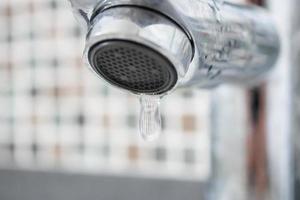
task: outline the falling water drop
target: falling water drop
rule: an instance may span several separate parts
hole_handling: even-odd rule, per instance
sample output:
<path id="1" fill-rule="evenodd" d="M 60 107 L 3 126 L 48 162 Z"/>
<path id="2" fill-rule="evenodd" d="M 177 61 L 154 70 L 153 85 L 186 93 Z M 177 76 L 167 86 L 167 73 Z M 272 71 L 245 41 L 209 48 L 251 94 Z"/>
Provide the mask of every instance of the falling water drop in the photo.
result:
<path id="1" fill-rule="evenodd" d="M 140 110 L 140 119 L 139 124 L 140 134 L 143 139 L 149 141 L 154 140 L 158 138 L 161 132 L 161 124 L 160 103 L 160 97 L 156 96 L 152 96 L 142 95 L 140 98 L 141 109 Z"/>

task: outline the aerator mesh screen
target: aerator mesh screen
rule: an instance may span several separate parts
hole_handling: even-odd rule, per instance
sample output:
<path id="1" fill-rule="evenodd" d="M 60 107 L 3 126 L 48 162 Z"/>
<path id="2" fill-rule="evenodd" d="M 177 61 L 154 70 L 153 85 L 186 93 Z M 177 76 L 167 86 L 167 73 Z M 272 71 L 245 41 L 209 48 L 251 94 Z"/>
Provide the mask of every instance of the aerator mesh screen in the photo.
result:
<path id="1" fill-rule="evenodd" d="M 173 66 L 169 60 L 156 51 L 144 45 L 129 41 L 117 40 L 112 40 L 99 43 L 92 47 L 89 53 L 89 59 L 94 70 L 111 83 L 125 89 L 129 90 L 133 92 L 150 94 L 148 93 L 161 94 L 173 88 L 177 80 L 177 74 Z"/>

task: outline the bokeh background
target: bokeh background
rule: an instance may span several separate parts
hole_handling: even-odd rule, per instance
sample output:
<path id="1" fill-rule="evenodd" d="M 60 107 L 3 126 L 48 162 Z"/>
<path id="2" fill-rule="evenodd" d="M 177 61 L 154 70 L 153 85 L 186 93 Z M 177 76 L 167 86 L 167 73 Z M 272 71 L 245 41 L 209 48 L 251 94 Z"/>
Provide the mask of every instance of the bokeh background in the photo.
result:
<path id="1" fill-rule="evenodd" d="M 282 41 L 281 57 L 276 67 L 262 86 L 250 90 L 236 86 L 224 86 L 211 90 L 180 90 L 163 99 L 162 104 L 163 134 L 156 142 L 144 142 L 138 135 L 139 102 L 137 97 L 115 89 L 96 77 L 85 65 L 82 60 L 82 53 L 84 46 L 84 35 L 74 17 L 68 0 L 0 0 L 0 171 L 8 169 L 83 174 L 99 177 L 104 174 L 127 175 L 138 177 L 162 179 L 166 178 L 174 182 L 185 180 L 204 183 L 210 186 L 205 192 L 210 194 L 211 199 L 299 199 L 300 175 L 299 158 L 300 84 L 300 17 L 297 10 L 300 4 L 299 0 L 278 1 L 274 0 L 252 2 L 265 6 L 271 11 L 278 26 Z"/>
<path id="2" fill-rule="evenodd" d="M 209 143 L 210 121 L 210 94 L 205 91 L 181 91 L 163 100 L 162 105 L 163 133 L 161 138 L 154 143 L 143 142 L 138 135 L 139 101 L 137 97 L 110 87 L 96 76 L 83 64 L 82 53 L 84 46 L 84 34 L 75 20 L 68 1 L 54 0 L 11 0 L 1 2 L 0 33 L 1 78 L 0 147 L 0 161 L 2 166 L 6 167 L 11 165 L 23 168 L 60 169 L 100 172 L 104 171 L 158 175 L 164 175 L 174 177 L 208 179 L 210 168 Z"/>

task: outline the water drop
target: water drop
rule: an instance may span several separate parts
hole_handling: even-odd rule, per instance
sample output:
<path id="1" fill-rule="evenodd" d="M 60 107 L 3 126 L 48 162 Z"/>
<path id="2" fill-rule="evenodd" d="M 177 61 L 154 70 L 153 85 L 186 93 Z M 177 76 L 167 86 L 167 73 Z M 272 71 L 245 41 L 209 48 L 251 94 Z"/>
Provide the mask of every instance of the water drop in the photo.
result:
<path id="1" fill-rule="evenodd" d="M 152 96 L 142 95 L 140 98 L 141 109 L 140 110 L 140 119 L 139 124 L 140 134 L 143 139 L 149 141 L 157 139 L 160 135 L 161 131 L 161 124 L 160 103 L 160 97 L 156 96 Z"/>

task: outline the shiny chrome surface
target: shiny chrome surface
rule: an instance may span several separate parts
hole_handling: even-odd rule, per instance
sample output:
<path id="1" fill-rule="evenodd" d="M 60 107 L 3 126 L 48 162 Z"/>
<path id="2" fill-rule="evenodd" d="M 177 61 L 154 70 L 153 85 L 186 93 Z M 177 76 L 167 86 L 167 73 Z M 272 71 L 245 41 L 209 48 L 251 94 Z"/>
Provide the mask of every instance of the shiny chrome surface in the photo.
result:
<path id="1" fill-rule="evenodd" d="M 222 9 L 218 10 L 212 3 L 212 1 L 204 0 L 188 0 L 188 1 L 176 0 L 70 0 L 77 15 L 87 29 L 89 33 L 87 37 L 87 52 L 91 44 L 98 40 L 102 40 L 108 38 L 125 38 L 146 44 L 167 56 L 176 65 L 180 78 L 178 86 L 195 86 L 206 87 L 215 86 L 224 82 L 248 84 L 249 83 L 255 83 L 275 64 L 279 51 L 279 42 L 277 32 L 268 14 L 263 10 L 257 7 L 248 5 L 237 5 L 226 2 L 222 3 Z M 195 48 L 192 53 L 194 56 L 190 63 L 188 62 L 191 55 L 191 48 L 187 41 L 188 36 Z M 135 7 L 141 7 L 154 10 L 153 14 L 149 15 Z M 175 32 L 177 33 L 175 38 L 169 37 Z M 162 15 L 168 16 L 165 19 Z"/>
<path id="2" fill-rule="evenodd" d="M 102 41 L 115 40 L 123 40 L 135 42 L 147 46 L 163 55 L 171 61 L 177 72 L 179 81 L 184 78 L 193 55 L 192 46 L 191 42 L 185 32 L 168 18 L 155 12 L 145 9 L 137 7 L 117 7 L 113 8 L 107 9 L 97 15 L 91 22 L 91 27 L 88 33 L 86 41 L 86 49 L 84 54 L 88 64 L 88 54 L 92 46 Z"/>

